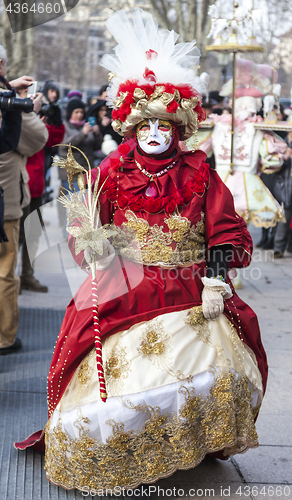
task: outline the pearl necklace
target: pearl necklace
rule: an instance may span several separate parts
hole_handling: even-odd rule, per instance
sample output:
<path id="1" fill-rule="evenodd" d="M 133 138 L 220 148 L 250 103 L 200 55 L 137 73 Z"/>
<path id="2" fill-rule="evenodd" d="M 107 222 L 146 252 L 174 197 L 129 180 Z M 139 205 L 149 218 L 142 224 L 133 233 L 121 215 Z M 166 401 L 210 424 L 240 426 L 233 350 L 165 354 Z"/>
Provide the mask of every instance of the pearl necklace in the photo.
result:
<path id="1" fill-rule="evenodd" d="M 173 161 L 172 163 L 162 170 L 156 173 L 151 173 L 141 166 L 141 165 L 135 158 L 135 161 L 136 165 L 141 172 L 142 173 L 146 176 L 151 179 L 151 181 L 155 178 L 156 178 L 160 177 L 166 173 L 172 168 L 173 168 L 176 163 L 177 160 Z"/>

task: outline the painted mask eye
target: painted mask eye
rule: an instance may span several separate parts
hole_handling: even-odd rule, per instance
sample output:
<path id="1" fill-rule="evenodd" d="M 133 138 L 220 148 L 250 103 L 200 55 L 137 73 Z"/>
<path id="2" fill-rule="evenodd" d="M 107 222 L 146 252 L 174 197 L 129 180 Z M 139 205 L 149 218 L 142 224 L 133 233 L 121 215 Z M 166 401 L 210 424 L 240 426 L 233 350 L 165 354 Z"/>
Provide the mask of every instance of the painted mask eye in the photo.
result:
<path id="1" fill-rule="evenodd" d="M 172 127 L 170 123 L 165 121 L 160 121 L 159 119 L 158 128 L 161 132 L 166 132 L 166 133 L 171 131 L 172 129 Z"/>
<path id="2" fill-rule="evenodd" d="M 144 124 L 146 125 L 142 125 L 139 129 L 139 131 L 146 131 L 150 130 L 150 125 Z"/>

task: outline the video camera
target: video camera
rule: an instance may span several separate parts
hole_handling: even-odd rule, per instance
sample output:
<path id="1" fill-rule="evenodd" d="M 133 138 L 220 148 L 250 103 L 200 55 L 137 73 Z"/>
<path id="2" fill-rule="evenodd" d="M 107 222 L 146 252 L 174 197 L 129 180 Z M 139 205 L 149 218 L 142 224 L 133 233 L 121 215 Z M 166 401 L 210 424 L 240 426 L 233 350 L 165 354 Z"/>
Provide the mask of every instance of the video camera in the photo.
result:
<path id="1" fill-rule="evenodd" d="M 48 118 L 50 114 L 51 110 L 51 104 L 43 104 L 38 114 L 39 114 L 40 117 L 46 116 Z"/>
<path id="2" fill-rule="evenodd" d="M 28 113 L 33 111 L 33 102 L 30 98 L 26 98 L 22 99 L 15 96 L 15 92 L 12 90 L 13 91 L 8 91 L 1 93 L 0 94 L 0 109 L 3 111 L 18 111 Z"/>

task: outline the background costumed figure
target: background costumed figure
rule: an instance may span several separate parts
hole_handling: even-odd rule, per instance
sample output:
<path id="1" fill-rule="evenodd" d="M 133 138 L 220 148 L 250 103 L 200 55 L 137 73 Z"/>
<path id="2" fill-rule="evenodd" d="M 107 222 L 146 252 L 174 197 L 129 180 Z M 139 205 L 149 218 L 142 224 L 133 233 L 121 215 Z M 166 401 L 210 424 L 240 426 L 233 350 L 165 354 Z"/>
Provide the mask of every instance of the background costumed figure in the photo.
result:
<path id="1" fill-rule="evenodd" d="M 142 483 L 152 483 L 181 469 L 189 469 L 199 464 L 208 453 L 224 459 L 259 445 L 254 420 L 259 410 L 266 384 L 267 365 L 255 313 L 235 294 L 227 277 L 228 267 L 246 267 L 251 261 L 252 242 L 244 221 L 235 211 L 232 196 L 216 172 L 208 169 L 203 151 L 182 152 L 178 144 L 192 135 L 205 114 L 201 107 L 200 82 L 191 68 L 200 58 L 194 43 L 176 44 L 178 34 L 159 29 L 150 15 L 136 8 L 130 21 L 123 10 L 115 14 L 105 23 L 118 43 L 114 55 L 104 56 L 102 63 L 111 73 L 111 82 L 108 89 L 109 103 L 113 108 L 113 128 L 127 138 L 100 166 L 99 195 L 100 221 L 103 227 L 113 223 L 115 234 L 105 241 L 102 258 L 90 244 L 79 252 L 83 213 L 72 222 L 69 246 L 78 264 L 86 270 L 95 259 L 102 357 L 107 397 L 106 403 L 101 400 L 96 361 L 95 339 L 91 294 L 91 275 L 88 276 L 68 306 L 55 348 L 48 380 L 49 420 L 45 428 L 46 471 L 49 481 L 66 488 L 93 488 L 99 491 L 117 487 L 133 488 Z M 41 431 L 29 439 L 29 444 L 41 443 Z M 94 168 L 91 173 L 93 183 L 99 174 Z M 25 448 L 25 442 L 15 444 L 20 448 Z"/>
<path id="2" fill-rule="evenodd" d="M 269 174 L 281 168 L 287 147 L 286 143 L 276 136 L 273 132 L 263 131 L 256 127 L 264 120 L 257 113 L 261 107 L 261 99 L 271 88 L 271 82 L 272 68 L 267 65 L 258 65 L 249 60 L 237 59 L 236 64 L 235 119 L 234 140 L 234 155 L 232 168 L 230 168 L 231 150 L 231 115 L 226 114 L 220 115 L 211 115 L 215 123 L 212 134 L 205 143 L 200 143 L 200 148 L 206 152 L 213 150 L 215 156 L 216 170 L 233 195 L 236 211 L 248 222 L 252 222 L 258 227 L 274 227 L 283 216 L 282 209 L 258 176 L 258 170 Z M 230 97 L 232 90 L 232 79 L 224 85 L 220 94 Z M 274 71 L 274 80 L 276 81 L 277 75 Z"/>

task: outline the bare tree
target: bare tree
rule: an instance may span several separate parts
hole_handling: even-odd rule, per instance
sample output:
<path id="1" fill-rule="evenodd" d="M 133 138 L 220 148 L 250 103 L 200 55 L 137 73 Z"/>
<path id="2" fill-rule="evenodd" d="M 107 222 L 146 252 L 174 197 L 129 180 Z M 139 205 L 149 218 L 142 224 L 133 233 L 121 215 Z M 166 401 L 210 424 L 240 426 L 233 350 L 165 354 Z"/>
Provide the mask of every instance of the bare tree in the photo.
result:
<path id="1" fill-rule="evenodd" d="M 203 52 L 206 44 L 206 38 L 210 28 L 210 22 L 208 14 L 208 10 L 210 5 L 214 4 L 216 0 L 150 0 L 150 9 L 161 26 L 169 30 L 173 29 L 180 34 L 182 41 L 191 41 L 196 38 L 197 44 L 201 51 Z"/>
<path id="2" fill-rule="evenodd" d="M 34 47 L 34 33 L 33 29 L 26 29 L 26 26 L 29 26 L 30 21 L 26 19 L 22 31 L 18 31 L 13 34 L 6 10 L 2 1 L 0 1 L 0 8 L 1 14 L 0 29 L 1 43 L 5 46 L 8 55 L 9 69 L 9 78 L 13 79 L 21 74 L 29 74 L 33 71 L 35 63 L 34 56 L 35 56 Z M 19 28 L 18 24 L 21 20 L 22 15 L 17 18 L 16 15 L 14 19 L 15 29 Z"/>

